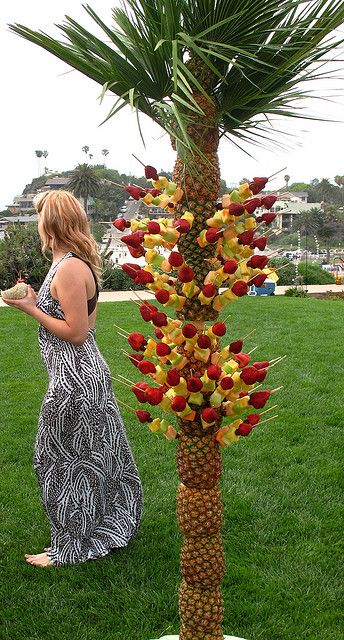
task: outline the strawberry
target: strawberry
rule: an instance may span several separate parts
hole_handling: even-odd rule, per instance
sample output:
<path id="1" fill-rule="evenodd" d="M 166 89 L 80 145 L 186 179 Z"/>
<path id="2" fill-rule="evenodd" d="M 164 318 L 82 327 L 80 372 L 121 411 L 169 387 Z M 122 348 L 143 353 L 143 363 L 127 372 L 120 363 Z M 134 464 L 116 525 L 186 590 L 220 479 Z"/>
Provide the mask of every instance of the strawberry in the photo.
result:
<path id="1" fill-rule="evenodd" d="M 252 429 L 253 428 L 251 424 L 244 422 L 242 422 L 235 432 L 236 435 L 244 436 L 248 436 Z"/>
<path id="2" fill-rule="evenodd" d="M 175 368 L 171 369 L 167 372 L 166 381 L 169 386 L 177 386 L 180 382 L 180 375 L 179 373 Z"/>
<path id="3" fill-rule="evenodd" d="M 242 245 L 249 245 L 252 243 L 254 236 L 255 230 L 251 229 L 238 234 L 238 243 Z"/>
<path id="4" fill-rule="evenodd" d="M 222 389 L 227 390 L 229 390 L 233 388 L 234 384 L 232 377 L 228 376 L 225 377 L 221 379 L 223 380 L 220 381 L 220 385 Z"/>
<path id="5" fill-rule="evenodd" d="M 132 186 L 128 185 L 130 186 L 126 186 L 125 189 L 134 200 L 139 200 L 142 195 L 142 188 L 140 187 Z"/>
<path id="6" fill-rule="evenodd" d="M 185 338 L 190 339 L 194 337 L 197 333 L 197 331 L 196 327 L 192 324 L 185 324 L 183 328 L 182 329 L 182 333 Z"/>
<path id="7" fill-rule="evenodd" d="M 262 198 L 262 205 L 263 205 L 265 209 L 269 210 L 277 200 L 277 196 L 273 195 L 268 195 L 263 197 Z"/>
<path id="8" fill-rule="evenodd" d="M 211 424 L 217 420 L 219 419 L 219 415 L 217 411 L 211 407 L 207 407 L 202 410 L 201 414 L 202 418 L 206 423 Z"/>
<path id="9" fill-rule="evenodd" d="M 207 368 L 207 375 L 209 379 L 214 380 L 218 380 L 220 377 L 222 373 L 222 371 L 221 367 L 215 364 L 211 365 Z"/>
<path id="10" fill-rule="evenodd" d="M 231 215 L 236 216 L 240 216 L 244 214 L 245 210 L 245 208 L 243 204 L 236 202 L 234 202 L 230 204 L 228 208 L 230 216 Z"/>
<path id="11" fill-rule="evenodd" d="M 241 369 L 242 368 L 246 367 L 249 364 L 250 360 L 250 355 L 242 352 L 235 354 L 235 361 L 237 361 Z"/>
<path id="12" fill-rule="evenodd" d="M 211 341 L 208 335 L 203 334 L 201 335 L 200 335 L 197 341 L 197 345 L 202 349 L 207 349 L 211 347 Z"/>
<path id="13" fill-rule="evenodd" d="M 140 284 L 145 285 L 154 282 L 154 278 L 152 274 L 148 271 L 143 270 L 145 269 L 140 269 L 142 270 L 138 271 L 134 281 L 135 281 L 136 284 Z"/>
<path id="14" fill-rule="evenodd" d="M 254 384 L 257 380 L 257 370 L 252 366 L 247 366 L 243 368 L 241 372 L 240 377 L 243 381 L 245 384 L 250 385 Z"/>
<path id="15" fill-rule="evenodd" d="M 137 367 L 139 362 L 143 360 L 144 357 L 143 354 L 135 353 L 133 354 L 131 354 L 128 356 L 130 361 Z"/>
<path id="16" fill-rule="evenodd" d="M 171 252 L 168 258 L 168 260 L 169 264 L 173 267 L 180 267 L 184 263 L 184 259 L 181 253 L 177 252 L 178 251 L 175 251 Z"/>
<path id="17" fill-rule="evenodd" d="M 185 283 L 190 282 L 194 279 L 194 273 L 193 269 L 187 266 L 184 266 L 179 269 L 178 274 L 178 278 L 181 282 Z"/>
<path id="18" fill-rule="evenodd" d="M 223 269 L 224 273 L 229 274 L 234 274 L 238 267 L 238 263 L 235 259 L 231 259 L 224 262 Z"/>
<path id="19" fill-rule="evenodd" d="M 167 326 L 168 322 L 166 314 L 162 312 L 156 311 L 158 312 L 153 312 L 152 316 L 152 320 L 153 324 L 157 327 Z"/>
<path id="20" fill-rule="evenodd" d="M 163 398 L 163 390 L 160 388 L 152 388 L 148 387 L 146 391 L 146 397 L 148 402 L 152 405 L 159 405 Z"/>
<path id="21" fill-rule="evenodd" d="M 192 376 L 187 382 L 187 388 L 189 392 L 196 393 L 200 391 L 201 391 L 203 385 L 202 381 L 198 378 L 194 376 Z"/>
<path id="22" fill-rule="evenodd" d="M 264 406 L 268 400 L 271 394 L 271 391 L 267 390 L 263 391 L 261 391 L 253 392 L 250 396 L 249 404 L 255 408 L 258 409 L 264 407 Z"/>
<path id="23" fill-rule="evenodd" d="M 256 361 L 258 362 L 253 362 L 252 365 L 253 366 L 257 369 L 259 370 L 262 369 L 269 367 L 269 361 Z"/>
<path id="24" fill-rule="evenodd" d="M 257 207 L 261 205 L 261 198 L 253 198 L 244 202 L 243 204 L 248 214 L 252 214 L 255 210 Z"/>
<path id="25" fill-rule="evenodd" d="M 163 304 L 167 303 L 170 297 L 170 293 L 165 289 L 160 289 L 155 292 L 155 296 L 159 303 Z"/>
<path id="26" fill-rule="evenodd" d="M 137 399 L 140 403 L 145 403 L 147 400 L 146 395 L 146 391 L 149 387 L 148 383 L 144 382 L 139 382 L 134 384 L 131 388 L 132 391 L 135 395 Z"/>
<path id="27" fill-rule="evenodd" d="M 259 238 L 253 240 L 252 245 L 253 243 L 253 248 L 256 248 L 260 250 L 260 251 L 264 251 L 265 248 L 267 243 L 267 238 L 263 236 Z"/>
<path id="28" fill-rule="evenodd" d="M 233 342 L 229 345 L 229 348 L 231 352 L 231 353 L 238 354 L 241 350 L 243 345 L 243 341 L 242 340 L 238 340 Z"/>
<path id="29" fill-rule="evenodd" d="M 175 228 L 182 234 L 187 233 L 190 229 L 190 225 L 188 221 L 184 219 L 180 219 L 175 221 Z"/>
<path id="30" fill-rule="evenodd" d="M 147 360 L 143 359 L 142 361 L 138 363 L 138 368 L 140 371 L 140 372 L 144 374 L 155 373 L 156 371 L 155 365 L 151 362 Z"/>
<path id="31" fill-rule="evenodd" d="M 164 357 L 170 354 L 171 353 L 171 349 L 170 346 L 165 343 L 157 343 L 156 346 L 156 352 L 157 356 L 162 357 Z"/>
<path id="32" fill-rule="evenodd" d="M 135 248 L 139 248 L 143 241 L 144 237 L 144 232 L 140 231 L 136 231 L 136 232 L 123 236 L 122 235 L 121 241 L 127 245 L 129 247 Z"/>
<path id="33" fill-rule="evenodd" d="M 262 255 L 253 255 L 247 262 L 247 266 L 254 268 L 264 269 L 264 267 L 268 264 L 269 260 L 268 256 Z"/>
<path id="34" fill-rule="evenodd" d="M 216 286 L 212 283 L 210 283 L 206 285 L 203 285 L 202 290 L 203 295 L 208 298 L 214 297 L 214 296 L 216 292 Z"/>
<path id="35" fill-rule="evenodd" d="M 144 350 L 147 344 L 147 342 L 144 335 L 140 333 L 130 333 L 128 337 L 128 342 L 131 347 L 136 351 L 140 351 Z"/>
<path id="36" fill-rule="evenodd" d="M 160 226 L 158 222 L 154 221 L 150 221 L 147 226 L 148 233 L 151 234 L 160 234 Z"/>
<path id="37" fill-rule="evenodd" d="M 156 328 L 155 327 L 154 331 L 157 338 L 161 340 L 164 336 L 163 332 L 160 329 Z"/>
<path id="38" fill-rule="evenodd" d="M 253 426 L 254 426 L 259 423 L 260 418 L 260 414 L 256 413 L 252 413 L 248 415 L 247 415 L 245 419 L 245 422 L 247 422 Z"/>
<path id="39" fill-rule="evenodd" d="M 140 422 L 143 423 L 148 422 L 148 423 L 152 422 L 152 418 L 149 412 L 145 410 L 142 410 L 139 409 L 135 410 L 136 415 Z"/>
<path id="40" fill-rule="evenodd" d="M 266 279 L 267 278 L 267 274 L 261 273 L 263 274 L 258 274 L 252 278 L 249 281 L 251 285 L 255 285 L 257 287 L 261 287 Z"/>
<path id="41" fill-rule="evenodd" d="M 262 221 L 264 221 L 266 225 L 266 226 L 270 225 L 277 215 L 276 213 L 264 213 L 261 217 Z"/>
<path id="42" fill-rule="evenodd" d="M 185 398 L 182 396 L 175 396 L 172 401 L 171 404 L 171 409 L 176 412 L 182 412 L 186 407 L 187 402 Z"/>
<path id="43" fill-rule="evenodd" d="M 145 255 L 146 251 L 142 246 L 140 246 L 136 248 L 129 246 L 128 245 L 128 249 L 129 251 L 131 256 L 135 258 L 139 258 Z"/>
<path id="44" fill-rule="evenodd" d="M 149 302 L 144 302 L 146 303 L 141 304 L 139 309 L 142 317 L 146 322 L 150 321 L 152 318 L 152 313 L 158 311 L 157 307 L 148 303 Z"/>
<path id="45" fill-rule="evenodd" d="M 159 179 L 159 177 L 157 171 L 153 166 L 147 165 L 144 167 L 144 171 L 146 179 L 152 179 L 155 181 Z"/>
<path id="46" fill-rule="evenodd" d="M 141 270 L 140 266 L 134 263 L 126 263 L 122 265 L 122 270 L 134 280 L 136 278 L 137 272 Z"/>
<path id="47" fill-rule="evenodd" d="M 208 243 L 213 244 L 217 242 L 220 236 L 221 234 L 222 236 L 222 231 L 217 228 L 210 228 L 212 227 L 208 228 L 205 234 L 205 238 Z"/>
<path id="48" fill-rule="evenodd" d="M 222 337 L 226 332 L 226 326 L 224 322 L 218 322 L 213 325 L 211 331 L 217 336 Z"/>
<path id="49" fill-rule="evenodd" d="M 249 183 L 249 187 L 253 194 L 255 195 L 261 191 L 265 186 L 268 181 L 268 178 L 264 177 L 254 177 L 252 182 Z"/>
<path id="50" fill-rule="evenodd" d="M 237 280 L 233 285 L 231 289 L 231 290 L 237 297 L 241 297 L 247 294 L 247 292 L 249 288 L 245 281 L 241 280 Z"/>
<path id="51" fill-rule="evenodd" d="M 112 223 L 118 230 L 122 232 L 125 230 L 126 226 L 126 222 L 124 218 L 119 218 L 115 220 Z"/>
<path id="52" fill-rule="evenodd" d="M 259 383 L 263 382 L 268 372 L 267 369 L 261 369 L 257 371 L 256 378 L 256 382 L 260 382 Z"/>

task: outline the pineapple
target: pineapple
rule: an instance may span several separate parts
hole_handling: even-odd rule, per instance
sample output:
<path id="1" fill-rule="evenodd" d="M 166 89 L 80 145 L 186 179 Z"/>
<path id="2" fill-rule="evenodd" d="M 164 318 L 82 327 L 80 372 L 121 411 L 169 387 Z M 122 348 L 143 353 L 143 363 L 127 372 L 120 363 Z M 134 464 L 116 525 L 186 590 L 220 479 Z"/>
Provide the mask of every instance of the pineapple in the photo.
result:
<path id="1" fill-rule="evenodd" d="M 189 585 L 183 580 L 179 589 L 179 605 L 182 624 L 190 631 L 194 630 L 202 634 L 206 632 L 217 632 L 222 623 L 224 611 L 223 602 L 220 589 L 209 589 L 203 590 L 197 589 Z"/>
<path id="2" fill-rule="evenodd" d="M 177 464 L 180 480 L 188 487 L 200 489 L 211 489 L 215 487 L 221 475 L 222 461 L 218 443 L 214 435 L 196 436 L 181 433 L 178 439 L 177 460 Z"/>
<path id="3" fill-rule="evenodd" d="M 211 536 L 207 535 L 203 536 L 190 536 L 185 538 L 181 550 L 181 569 L 184 579 L 188 584 L 201 589 L 209 589 L 217 587 L 223 579 L 225 566 L 222 537 L 220 533 Z"/>
<path id="4" fill-rule="evenodd" d="M 196 489 L 188 487 L 180 483 L 177 495 L 177 517 L 180 529 L 185 536 L 210 535 L 217 533 L 220 529 L 223 521 L 223 515 L 221 493 L 219 488 L 215 487 L 211 489 Z"/>
<path id="5" fill-rule="evenodd" d="M 28 292 L 28 285 L 23 281 L 19 280 L 16 285 L 6 290 L 2 291 L 1 292 L 1 296 L 6 299 L 20 299 L 25 298 Z"/>

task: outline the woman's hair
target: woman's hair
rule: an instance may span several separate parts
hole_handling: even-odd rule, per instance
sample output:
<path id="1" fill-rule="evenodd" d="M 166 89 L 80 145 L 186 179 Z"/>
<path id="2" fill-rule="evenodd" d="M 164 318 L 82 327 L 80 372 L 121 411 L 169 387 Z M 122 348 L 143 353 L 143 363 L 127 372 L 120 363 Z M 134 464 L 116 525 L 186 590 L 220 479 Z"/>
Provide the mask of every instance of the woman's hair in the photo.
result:
<path id="1" fill-rule="evenodd" d="M 42 238 L 42 252 L 45 256 L 47 249 L 52 250 L 60 246 L 64 247 L 73 252 L 88 263 L 94 272 L 99 284 L 101 284 L 102 261 L 97 244 L 90 231 L 89 223 L 85 212 L 77 198 L 70 192 L 63 190 L 52 190 L 37 194 L 34 199 L 34 204 L 38 214 L 40 214 L 42 222 L 40 231 Z"/>

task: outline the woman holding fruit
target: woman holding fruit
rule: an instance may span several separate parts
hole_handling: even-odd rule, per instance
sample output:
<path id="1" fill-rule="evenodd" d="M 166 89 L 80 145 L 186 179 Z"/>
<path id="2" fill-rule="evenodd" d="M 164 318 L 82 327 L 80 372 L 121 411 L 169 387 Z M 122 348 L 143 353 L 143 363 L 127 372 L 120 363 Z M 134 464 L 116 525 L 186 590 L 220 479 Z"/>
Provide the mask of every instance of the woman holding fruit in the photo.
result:
<path id="1" fill-rule="evenodd" d="M 26 562 L 38 566 L 73 564 L 105 556 L 114 548 L 125 547 L 136 533 L 139 526 L 143 503 L 141 483 L 119 410 L 113 394 L 110 371 L 95 342 L 95 320 L 101 269 L 101 262 L 96 243 L 90 232 L 87 217 L 78 200 L 69 192 L 60 190 L 40 193 L 35 200 L 43 254 L 48 249 L 52 252 L 53 262 L 37 296 L 30 286 L 21 284 L 22 293 L 14 291 L 3 292 L 3 301 L 37 319 L 41 355 L 49 376 L 49 385 L 41 407 L 35 447 L 34 464 L 43 503 L 51 528 L 51 544 L 42 553 L 25 556 Z"/>

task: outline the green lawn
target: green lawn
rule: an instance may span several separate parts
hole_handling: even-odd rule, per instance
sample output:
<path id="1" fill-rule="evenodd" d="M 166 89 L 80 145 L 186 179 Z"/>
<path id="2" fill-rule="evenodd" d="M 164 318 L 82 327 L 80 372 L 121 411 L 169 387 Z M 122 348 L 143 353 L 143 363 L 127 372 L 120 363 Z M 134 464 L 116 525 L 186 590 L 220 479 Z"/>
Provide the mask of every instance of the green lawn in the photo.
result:
<path id="1" fill-rule="evenodd" d="M 254 327 L 258 330 L 248 341 L 248 348 L 259 345 L 254 356 L 270 359 L 287 352 L 289 358 L 271 370 L 267 380 L 269 388 L 284 384 L 284 389 L 270 399 L 279 403 L 279 419 L 256 428 L 251 436 L 223 450 L 224 471 L 221 483 L 225 509 L 224 536 L 228 570 L 223 585 L 226 611 L 224 627 L 226 633 L 252 640 L 339 640 L 342 636 L 340 621 L 340 575 L 342 524 L 340 481 L 341 436 L 343 409 L 343 303 L 336 301 L 276 298 L 244 298 L 231 307 L 231 339 L 240 337 Z M 0 309 L 1 355 L 1 552 L 2 576 L 1 607 L 4 620 L 0 632 L 0 640 L 147 640 L 178 631 L 177 589 L 180 580 L 178 554 L 181 540 L 175 520 L 175 496 L 178 480 L 175 468 L 176 445 L 152 434 L 128 411 L 123 412 L 128 434 L 143 483 L 145 507 L 141 528 L 129 547 L 98 561 L 76 566 L 41 570 L 30 567 L 23 560 L 24 552 L 39 552 L 49 540 L 49 528 L 42 509 L 31 461 L 38 414 L 47 385 L 47 376 L 39 355 L 36 323 L 15 309 Z M 98 309 L 97 342 L 112 371 L 139 380 L 137 370 L 123 359 L 120 349 L 124 341 L 118 337 L 113 322 L 129 329 L 140 329 L 144 325 L 132 303 L 101 303 Z M 135 405 L 124 386 L 117 391 L 120 398 Z"/>

